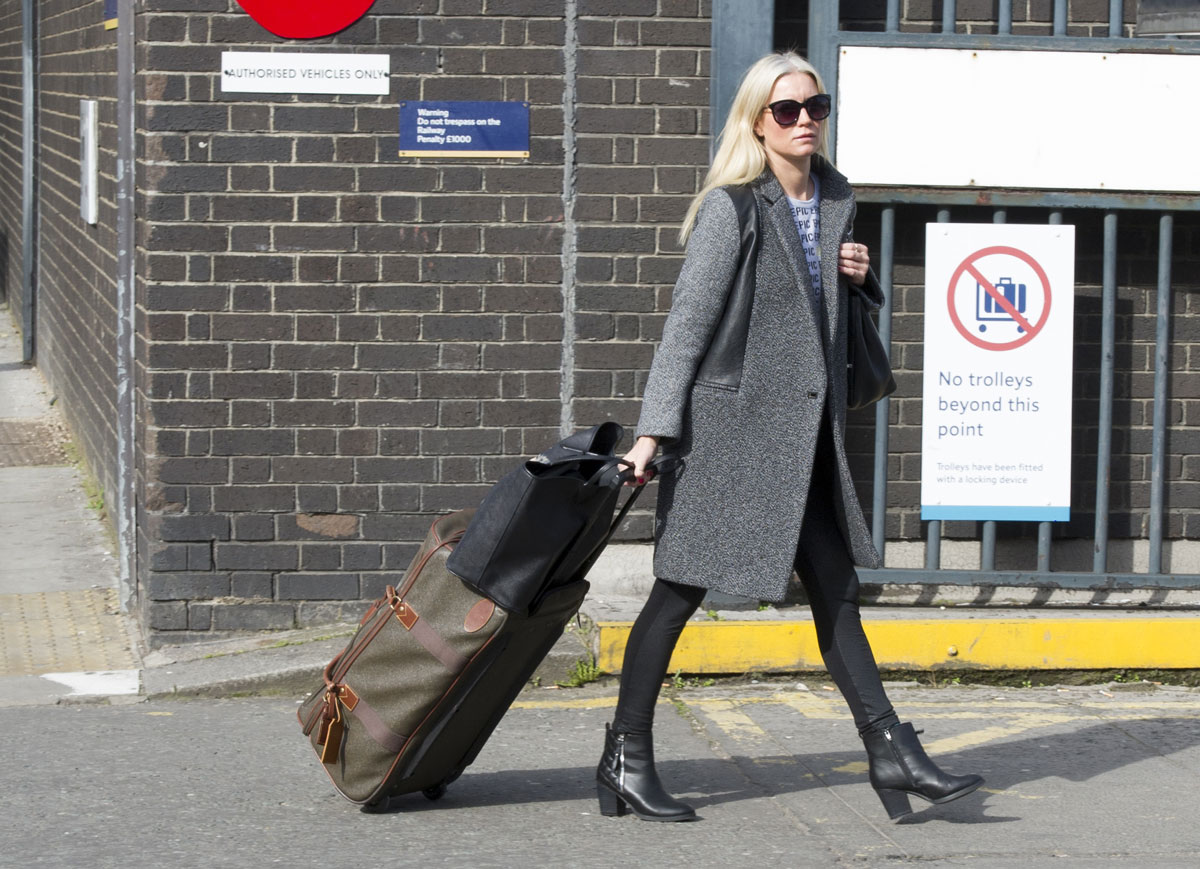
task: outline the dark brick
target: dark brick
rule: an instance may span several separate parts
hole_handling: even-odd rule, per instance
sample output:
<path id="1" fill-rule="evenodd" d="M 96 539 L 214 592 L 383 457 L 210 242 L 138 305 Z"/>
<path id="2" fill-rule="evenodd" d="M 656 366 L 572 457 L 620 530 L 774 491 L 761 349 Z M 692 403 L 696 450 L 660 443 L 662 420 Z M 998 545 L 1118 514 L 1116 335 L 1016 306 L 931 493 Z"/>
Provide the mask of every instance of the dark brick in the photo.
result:
<path id="1" fill-rule="evenodd" d="M 437 403 L 430 401 L 363 401 L 358 403 L 358 417 L 360 425 L 377 426 L 432 426 L 437 424 Z"/>
<path id="2" fill-rule="evenodd" d="M 145 606 L 145 617 L 147 625 L 151 630 L 164 631 L 184 630 L 188 627 L 187 616 L 187 604 L 183 602 L 148 602 Z"/>
<path id="3" fill-rule="evenodd" d="M 186 600 L 207 599 L 228 596 L 230 592 L 230 581 L 228 575 L 217 573 L 180 573 L 176 574 L 150 574 L 149 579 L 148 595 L 151 600 Z"/>
<path id="4" fill-rule="evenodd" d="M 214 257 L 213 275 L 216 281 L 250 282 L 287 282 L 294 279 L 295 261 L 292 257 L 278 256 L 260 255 L 227 255 Z"/>
<path id="5" fill-rule="evenodd" d="M 291 604 L 277 604 L 253 603 L 247 604 L 233 603 L 231 604 L 214 604 L 212 611 L 212 630 L 236 630 L 240 631 L 289 629 L 295 627 L 295 610 Z"/>
<path id="6" fill-rule="evenodd" d="M 273 479 L 277 482 L 310 483 L 320 483 L 353 482 L 353 459 L 301 456 L 288 458 L 284 457 L 272 459 Z"/>
<path id="7" fill-rule="evenodd" d="M 240 543 L 218 543 L 215 547 L 215 563 L 218 569 L 249 570 L 284 570 L 295 569 L 298 565 L 298 547 L 293 544 L 278 544 L 274 543 L 254 544 Z"/>
<path id="8" fill-rule="evenodd" d="M 159 539 L 166 542 L 176 541 L 181 542 L 194 541 L 229 540 L 229 522 L 226 517 L 214 515 L 197 515 L 181 514 L 155 517 L 149 524 L 150 531 L 157 533 Z"/>
<path id="9" fill-rule="evenodd" d="M 276 594 L 280 600 L 347 600 L 359 597 L 359 574 L 282 574 L 275 579 Z"/>
<path id="10" fill-rule="evenodd" d="M 362 345 L 357 348 L 358 367 L 362 369 L 396 371 L 431 369 L 438 367 L 438 348 L 433 345 L 415 344 L 394 344 Z"/>

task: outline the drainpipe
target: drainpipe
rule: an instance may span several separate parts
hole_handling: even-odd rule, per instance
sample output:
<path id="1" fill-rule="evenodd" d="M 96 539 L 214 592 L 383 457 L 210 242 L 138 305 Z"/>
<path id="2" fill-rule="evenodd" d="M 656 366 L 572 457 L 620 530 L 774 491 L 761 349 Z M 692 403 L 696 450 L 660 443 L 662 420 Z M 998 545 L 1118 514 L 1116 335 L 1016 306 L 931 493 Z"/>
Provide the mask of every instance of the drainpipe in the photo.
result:
<path id="1" fill-rule="evenodd" d="M 34 356 L 35 317 L 36 311 L 34 295 L 36 284 L 36 193 L 34 181 L 36 138 L 36 88 L 35 65 L 36 46 L 35 5 L 34 0 L 22 0 L 22 89 L 23 95 L 22 118 L 22 303 L 21 322 L 23 342 L 22 355 L 23 362 L 32 363 Z"/>
<path id="2" fill-rule="evenodd" d="M 137 603 L 135 452 L 136 420 L 134 352 L 135 342 L 135 270 L 134 249 L 135 212 L 135 77 L 134 0 L 119 0 L 117 39 L 117 140 L 116 179 L 117 243 L 116 304 L 117 324 L 116 388 L 117 421 L 116 518 L 120 575 L 120 603 L 123 611 L 131 611 Z"/>

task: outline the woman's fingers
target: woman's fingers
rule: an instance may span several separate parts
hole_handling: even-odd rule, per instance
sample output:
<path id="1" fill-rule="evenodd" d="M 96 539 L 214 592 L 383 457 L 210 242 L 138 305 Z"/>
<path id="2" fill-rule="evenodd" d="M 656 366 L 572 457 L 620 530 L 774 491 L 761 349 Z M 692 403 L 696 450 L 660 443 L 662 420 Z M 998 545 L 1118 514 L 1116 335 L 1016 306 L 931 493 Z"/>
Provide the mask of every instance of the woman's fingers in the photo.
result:
<path id="1" fill-rule="evenodd" d="M 865 281 L 870 263 L 869 251 L 866 245 L 855 242 L 846 242 L 841 245 L 839 252 L 839 270 L 850 278 L 853 283 L 860 285 Z"/>
<path id="2" fill-rule="evenodd" d="M 647 466 L 654 457 L 658 446 L 657 440 L 644 437 L 638 439 L 633 448 L 623 456 L 623 460 L 633 465 L 632 478 L 625 485 L 640 485 L 646 483 L 649 477 Z"/>

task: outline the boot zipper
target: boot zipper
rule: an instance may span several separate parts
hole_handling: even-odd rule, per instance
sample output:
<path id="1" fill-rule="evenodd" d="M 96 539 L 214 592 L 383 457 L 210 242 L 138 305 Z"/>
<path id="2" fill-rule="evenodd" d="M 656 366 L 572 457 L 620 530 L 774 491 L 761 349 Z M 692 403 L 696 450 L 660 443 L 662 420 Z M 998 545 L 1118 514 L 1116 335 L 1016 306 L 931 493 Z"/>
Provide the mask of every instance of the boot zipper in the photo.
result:
<path id="1" fill-rule="evenodd" d="M 618 773 L 617 778 L 618 788 L 624 792 L 625 762 L 624 756 L 625 744 L 625 739 L 623 734 L 617 738 L 619 744 L 618 759 Z"/>
<path id="2" fill-rule="evenodd" d="M 901 769 L 910 785 L 915 785 L 915 780 L 912 773 L 899 750 L 895 744 L 890 729 L 883 731 L 885 739 L 889 742 L 894 758 L 897 764 Z"/>

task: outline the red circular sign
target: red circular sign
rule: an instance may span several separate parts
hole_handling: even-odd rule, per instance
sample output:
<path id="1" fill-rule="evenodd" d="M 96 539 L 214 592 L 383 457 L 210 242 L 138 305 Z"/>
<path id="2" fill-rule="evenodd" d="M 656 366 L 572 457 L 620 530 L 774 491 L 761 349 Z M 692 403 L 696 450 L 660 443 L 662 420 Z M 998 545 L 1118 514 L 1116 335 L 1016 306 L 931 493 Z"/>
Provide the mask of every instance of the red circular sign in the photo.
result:
<path id="1" fill-rule="evenodd" d="M 992 246 L 975 252 L 963 260 L 953 273 L 950 280 L 947 301 L 950 318 L 961 335 L 974 345 L 987 350 L 1008 350 L 1017 348 L 1031 341 L 1048 321 L 1051 304 L 1050 282 L 1044 270 L 1033 257 L 1021 250 L 1006 246 Z M 1015 257 L 1030 267 L 1041 283 L 1044 300 L 1040 319 L 1035 323 L 1031 323 L 974 267 L 977 260 L 990 255 L 1003 255 Z M 966 327 L 960 318 L 955 303 L 955 292 L 960 279 L 968 272 L 978 285 L 992 298 L 996 306 L 1006 312 L 1024 334 L 1015 340 L 997 343 L 985 341 Z"/>
<path id="2" fill-rule="evenodd" d="M 238 0 L 239 5 L 257 22 L 272 33 L 287 38 L 307 39 L 330 35 L 346 28 L 362 17 L 373 4 L 375 0 Z"/>

